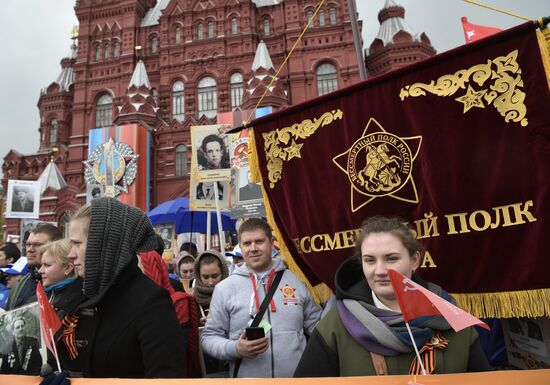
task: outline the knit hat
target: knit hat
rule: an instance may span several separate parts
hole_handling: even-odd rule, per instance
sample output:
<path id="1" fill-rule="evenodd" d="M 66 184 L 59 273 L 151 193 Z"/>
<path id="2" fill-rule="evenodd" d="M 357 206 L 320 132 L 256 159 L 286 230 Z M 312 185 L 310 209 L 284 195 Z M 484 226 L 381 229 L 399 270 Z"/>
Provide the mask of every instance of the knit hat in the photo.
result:
<path id="1" fill-rule="evenodd" d="M 209 305 L 211 298 L 213 293 L 214 287 L 210 287 L 204 284 L 200 276 L 200 268 L 201 260 L 207 255 L 213 255 L 219 260 L 221 267 L 222 280 L 227 278 L 229 276 L 229 272 L 226 260 L 221 253 L 215 250 L 207 250 L 199 254 L 199 255 L 195 261 L 194 268 L 195 285 L 194 290 L 194 294 L 196 299 L 199 304 L 205 306 Z"/>
<path id="2" fill-rule="evenodd" d="M 108 289 L 112 286 L 122 271 L 131 264 L 137 265 L 137 253 L 153 250 L 157 247 L 157 240 L 155 232 L 147 215 L 137 208 L 124 204 L 113 198 L 102 197 L 91 200 L 91 215 L 87 243 L 85 261 L 85 271 L 83 291 L 88 298 L 97 297 L 95 302 L 100 300 Z"/>

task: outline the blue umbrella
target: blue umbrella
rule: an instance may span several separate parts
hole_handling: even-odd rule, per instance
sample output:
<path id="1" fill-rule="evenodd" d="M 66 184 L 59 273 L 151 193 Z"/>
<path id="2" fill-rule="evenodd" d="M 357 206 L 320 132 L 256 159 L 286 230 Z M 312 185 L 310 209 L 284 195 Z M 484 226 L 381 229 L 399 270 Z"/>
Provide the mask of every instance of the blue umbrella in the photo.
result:
<path id="1" fill-rule="evenodd" d="M 178 217 L 178 213 L 181 213 L 181 211 L 189 209 L 189 198 L 181 197 L 180 198 L 162 203 L 150 211 L 148 215 L 153 225 L 164 223 L 177 222 Z"/>
<path id="2" fill-rule="evenodd" d="M 199 233 L 207 233 L 207 215 L 211 215 L 211 233 L 213 234 L 218 233 L 218 228 L 216 212 L 183 210 L 178 215 L 176 222 L 175 230 L 177 234 L 194 232 Z M 225 231 L 235 231 L 236 220 L 231 219 L 230 214 L 222 211 L 221 215 L 222 229 Z"/>
<path id="3" fill-rule="evenodd" d="M 193 211 L 189 210 L 189 199 L 184 197 L 162 203 L 150 211 L 148 215 L 153 225 L 165 223 L 175 223 L 175 230 L 177 234 L 190 232 L 203 233 L 207 232 L 207 212 L 203 211 Z M 221 212 L 222 228 L 225 231 L 235 231 L 236 220 L 231 219 L 229 213 Z M 211 233 L 213 234 L 218 232 L 216 212 L 211 212 Z"/>

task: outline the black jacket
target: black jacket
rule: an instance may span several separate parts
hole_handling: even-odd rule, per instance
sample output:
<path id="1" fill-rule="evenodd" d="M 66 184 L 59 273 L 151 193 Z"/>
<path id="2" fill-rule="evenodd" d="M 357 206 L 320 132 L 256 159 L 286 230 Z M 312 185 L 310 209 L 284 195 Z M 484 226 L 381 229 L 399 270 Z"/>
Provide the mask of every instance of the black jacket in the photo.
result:
<path id="1" fill-rule="evenodd" d="M 157 285 L 142 273 L 136 265 L 132 264 L 123 270 L 116 281 L 97 303 L 81 295 L 82 280 L 78 279 L 58 296 L 54 304 L 58 309 L 70 314 L 78 314 L 75 342 L 78 352 L 76 359 L 71 360 L 67 348 L 62 340 L 58 340 L 57 345 L 63 369 L 69 371 L 70 376 L 134 378 L 178 378 L 186 376 L 186 349 L 182 330 L 177 320 L 174 308 L 168 292 Z"/>

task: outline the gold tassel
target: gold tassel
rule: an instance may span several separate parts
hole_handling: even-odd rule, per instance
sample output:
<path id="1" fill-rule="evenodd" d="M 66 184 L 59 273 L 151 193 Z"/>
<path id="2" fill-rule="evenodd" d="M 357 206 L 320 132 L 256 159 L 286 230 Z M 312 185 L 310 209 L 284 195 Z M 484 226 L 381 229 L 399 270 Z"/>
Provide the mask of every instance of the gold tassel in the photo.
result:
<path id="1" fill-rule="evenodd" d="M 550 90 L 550 31 L 547 27 L 540 31 L 536 31 L 538 41 L 542 59 L 545 70 L 548 86 Z"/>
<path id="2" fill-rule="evenodd" d="M 249 140 L 248 145 L 248 159 L 249 167 L 251 174 L 251 178 L 253 182 L 257 183 L 261 183 L 261 174 L 259 164 L 259 160 L 257 154 L 257 150 L 255 142 L 254 132 L 253 128 L 248 130 L 248 136 Z M 264 202 L 265 204 L 265 199 Z"/>
<path id="3" fill-rule="evenodd" d="M 486 293 L 452 294 L 457 303 L 457 306 L 479 318 L 495 318 L 536 317 L 550 317 L 550 289 L 535 289 L 531 290 L 500 292 Z"/>
<path id="4" fill-rule="evenodd" d="M 253 129 L 249 129 L 248 159 L 252 180 L 257 183 L 261 183 L 262 191 L 264 199 L 264 204 L 268 221 L 273 230 L 273 234 L 277 239 L 281 254 L 290 271 L 294 273 L 297 277 L 305 283 L 308 289 L 317 303 L 322 303 L 326 302 L 332 293 L 330 289 L 324 284 L 320 284 L 313 287 L 305 276 L 292 257 L 275 222 L 272 210 L 270 206 L 262 180 Z"/>

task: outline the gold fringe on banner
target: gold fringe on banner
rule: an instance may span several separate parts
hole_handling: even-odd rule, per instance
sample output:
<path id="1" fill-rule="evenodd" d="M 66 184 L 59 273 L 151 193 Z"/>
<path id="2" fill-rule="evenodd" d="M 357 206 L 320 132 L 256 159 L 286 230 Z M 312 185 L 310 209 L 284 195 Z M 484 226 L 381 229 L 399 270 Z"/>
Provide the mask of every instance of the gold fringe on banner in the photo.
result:
<path id="1" fill-rule="evenodd" d="M 547 79 L 549 90 L 550 88 L 550 31 L 548 26 L 541 31 L 536 31 L 538 41 L 541 53 L 541 55 Z M 542 18 L 538 22 L 542 24 Z"/>
<path id="2" fill-rule="evenodd" d="M 457 306 L 479 318 L 505 318 L 528 317 L 532 318 L 537 317 L 550 317 L 550 289 L 536 289 L 530 290 L 504 292 L 486 293 L 456 294 L 451 294 L 457 300 Z"/>
<path id="3" fill-rule="evenodd" d="M 322 303 L 326 302 L 332 293 L 329 287 L 323 283 L 313 287 L 296 263 L 292 257 L 283 237 L 275 223 L 273 213 L 268 200 L 267 197 L 262 180 L 253 130 L 251 128 L 248 133 L 249 137 L 248 152 L 248 161 L 252 180 L 257 183 L 261 183 L 264 200 L 264 204 L 268 221 L 273 230 L 274 235 L 277 239 L 279 245 L 280 253 L 283 257 L 290 271 L 294 273 L 299 279 L 303 281 L 317 303 Z"/>

